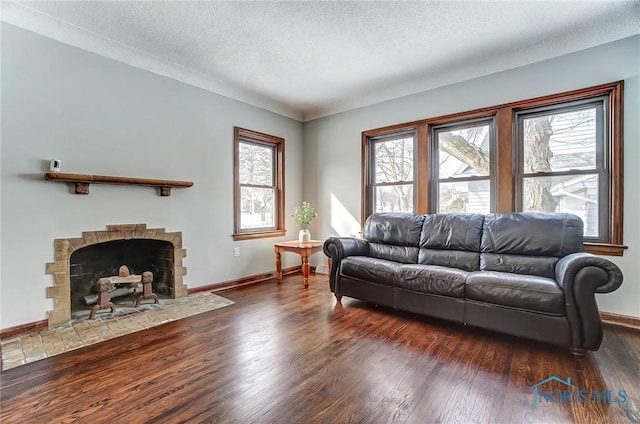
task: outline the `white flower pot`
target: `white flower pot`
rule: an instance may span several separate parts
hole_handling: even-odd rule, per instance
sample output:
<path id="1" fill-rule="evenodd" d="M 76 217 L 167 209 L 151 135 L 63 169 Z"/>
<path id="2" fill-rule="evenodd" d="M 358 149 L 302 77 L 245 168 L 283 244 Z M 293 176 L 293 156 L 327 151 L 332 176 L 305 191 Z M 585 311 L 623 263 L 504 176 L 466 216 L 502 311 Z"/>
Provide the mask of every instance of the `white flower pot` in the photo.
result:
<path id="1" fill-rule="evenodd" d="M 299 232 L 299 242 L 309 242 L 311 239 L 310 231 L 307 229 L 300 229 Z"/>

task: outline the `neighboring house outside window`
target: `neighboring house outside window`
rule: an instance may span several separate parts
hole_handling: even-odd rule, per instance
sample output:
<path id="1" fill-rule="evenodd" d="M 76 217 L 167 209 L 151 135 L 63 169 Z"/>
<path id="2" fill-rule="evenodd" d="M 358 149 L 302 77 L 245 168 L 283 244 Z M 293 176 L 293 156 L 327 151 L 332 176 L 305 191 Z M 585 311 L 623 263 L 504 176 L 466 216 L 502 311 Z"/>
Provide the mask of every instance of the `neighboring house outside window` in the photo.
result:
<path id="1" fill-rule="evenodd" d="M 585 226 L 584 237 L 594 241 L 604 241 L 608 240 L 609 216 L 609 174 L 607 170 L 605 158 L 609 156 L 609 143 L 605 117 L 606 97 L 571 104 L 520 111 L 516 113 L 518 147 L 516 197 L 516 208 L 523 211 L 566 212 L 580 216 Z"/>
<path id="2" fill-rule="evenodd" d="M 373 212 L 391 210 L 425 213 L 479 213 L 525 211 L 566 212 L 578 215 L 584 222 L 585 250 L 597 254 L 621 256 L 627 247 L 623 244 L 623 167 L 622 146 L 623 81 L 599 86 L 398 125 L 363 132 L 362 222 Z M 399 202 L 398 192 L 405 193 L 412 189 L 412 204 Z M 408 158 L 410 145 L 414 159 Z"/>
<path id="3" fill-rule="evenodd" d="M 431 203 L 437 213 L 465 212 L 470 213 L 489 213 L 494 211 L 494 171 L 493 146 L 494 141 L 493 120 L 484 120 L 462 123 L 456 123 L 432 127 L 433 150 L 435 154 L 432 159 L 431 190 L 433 198 Z"/>
<path id="4" fill-rule="evenodd" d="M 234 240 L 284 236 L 284 226 L 284 139 L 269 135 L 235 127 L 234 133 Z"/>

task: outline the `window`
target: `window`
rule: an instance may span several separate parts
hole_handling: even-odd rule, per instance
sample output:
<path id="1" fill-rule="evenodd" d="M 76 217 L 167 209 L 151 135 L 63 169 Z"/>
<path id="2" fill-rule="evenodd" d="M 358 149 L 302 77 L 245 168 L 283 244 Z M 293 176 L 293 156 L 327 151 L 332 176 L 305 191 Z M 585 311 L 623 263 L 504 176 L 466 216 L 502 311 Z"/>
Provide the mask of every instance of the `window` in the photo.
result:
<path id="1" fill-rule="evenodd" d="M 627 247 L 623 244 L 623 172 L 622 141 L 623 85 L 622 81 L 568 92 L 372 130 L 363 131 L 362 222 L 374 211 L 413 211 L 417 213 L 543 211 L 572 213 L 581 217 L 585 225 L 585 251 L 598 254 L 621 256 Z"/>
<path id="2" fill-rule="evenodd" d="M 371 145 L 370 169 L 372 208 L 372 212 L 412 212 L 414 208 L 414 151 L 415 137 L 413 133 L 407 133 L 373 139 Z"/>
<path id="3" fill-rule="evenodd" d="M 436 213 L 464 212 L 471 213 L 488 213 L 494 210 L 494 193 L 493 150 L 493 120 L 480 122 L 458 123 L 432 127 L 432 139 L 435 144 L 431 167 L 432 171 L 431 181 L 433 185 L 431 190 L 433 197 L 432 202 Z"/>
<path id="4" fill-rule="evenodd" d="M 234 177 L 235 221 L 234 240 L 282 236 L 284 232 L 284 139 L 236 127 L 234 131 L 234 139 L 235 173 Z"/>
<path id="5" fill-rule="evenodd" d="M 608 152 L 607 131 L 604 116 L 606 108 L 606 98 L 599 98 L 586 102 L 521 111 L 516 114 L 518 150 L 516 197 L 517 210 L 549 212 L 567 212 L 580 216 L 585 226 L 584 235 L 586 239 L 594 241 L 606 241 L 608 237 L 609 204 L 608 200 L 609 174 L 606 168 L 605 158 L 609 156 Z"/>

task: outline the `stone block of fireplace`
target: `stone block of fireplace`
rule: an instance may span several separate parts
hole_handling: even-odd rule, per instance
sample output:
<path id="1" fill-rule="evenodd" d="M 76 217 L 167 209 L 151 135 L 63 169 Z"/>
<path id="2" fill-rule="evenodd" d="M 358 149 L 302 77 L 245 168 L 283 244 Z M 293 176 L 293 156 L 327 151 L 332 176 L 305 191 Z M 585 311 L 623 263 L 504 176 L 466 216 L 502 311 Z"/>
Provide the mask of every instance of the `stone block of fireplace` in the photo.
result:
<path id="1" fill-rule="evenodd" d="M 106 273 L 110 273 L 109 267 L 124 265 L 125 256 L 135 256 L 131 252 L 145 250 L 154 243 L 149 244 L 149 241 L 156 240 L 160 252 L 153 260 L 157 272 L 164 275 L 162 280 L 167 286 L 167 293 L 173 298 L 187 296 L 187 287 L 183 280 L 187 270 L 183 265 L 183 259 L 186 255 L 186 250 L 182 246 L 182 232 L 166 232 L 164 228 L 147 229 L 146 224 L 121 224 L 119 225 L 107 225 L 106 230 L 82 232 L 82 237 L 54 239 L 54 261 L 46 264 L 46 273 L 54 276 L 54 285 L 46 289 L 47 297 L 53 299 L 54 309 L 48 312 L 49 328 L 68 323 L 71 317 L 73 299 L 77 299 L 79 294 L 72 295 L 72 279 L 75 288 L 78 280 L 84 278 L 89 285 L 94 284 L 101 275 L 87 265 L 96 262 L 95 255 L 87 255 L 91 251 L 103 246 L 109 251 L 116 249 L 124 249 L 124 256 L 119 254 L 110 262 L 100 262 Z M 135 266 L 146 267 L 137 257 L 131 260 Z M 84 259 L 85 264 L 71 258 L 85 257 L 94 259 Z M 131 244 L 123 242 L 131 240 Z M 141 273 L 149 269 L 141 269 Z"/>

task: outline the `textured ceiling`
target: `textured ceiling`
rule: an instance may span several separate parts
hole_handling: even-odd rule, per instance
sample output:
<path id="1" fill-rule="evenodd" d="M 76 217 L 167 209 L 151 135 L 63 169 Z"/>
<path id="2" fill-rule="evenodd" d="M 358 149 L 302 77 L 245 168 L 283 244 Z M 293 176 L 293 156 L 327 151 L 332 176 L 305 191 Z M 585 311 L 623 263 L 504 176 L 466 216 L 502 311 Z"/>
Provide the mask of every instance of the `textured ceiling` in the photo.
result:
<path id="1" fill-rule="evenodd" d="M 25 2 L 3 1 L 2 20 L 105 56 L 301 120 L 307 120 L 546 59 L 640 33 L 640 1 L 631 1 L 519 1 L 515 2 L 457 1 L 390 2 L 267 1 L 149 2 L 112 1 L 92 2 Z"/>

